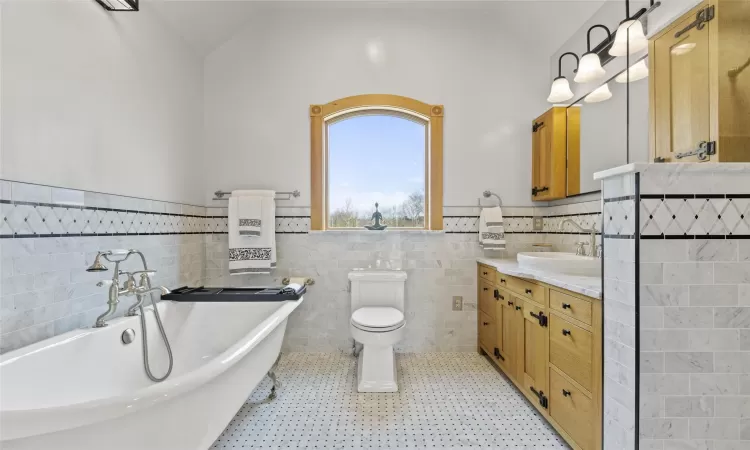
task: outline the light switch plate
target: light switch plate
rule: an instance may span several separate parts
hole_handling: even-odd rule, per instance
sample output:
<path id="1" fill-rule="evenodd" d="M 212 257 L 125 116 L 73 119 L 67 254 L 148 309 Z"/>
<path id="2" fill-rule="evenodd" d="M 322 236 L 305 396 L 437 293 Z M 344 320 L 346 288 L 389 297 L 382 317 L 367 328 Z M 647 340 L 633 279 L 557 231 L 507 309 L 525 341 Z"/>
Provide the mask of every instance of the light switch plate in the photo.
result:
<path id="1" fill-rule="evenodd" d="M 534 216 L 536 217 L 533 217 L 533 231 L 542 231 L 543 229 L 543 217 L 539 216 L 539 217 Z"/>
<path id="2" fill-rule="evenodd" d="M 461 296 L 453 296 L 453 303 L 452 301 L 453 306 L 452 307 L 453 311 L 462 311 L 463 309 L 463 297 Z"/>

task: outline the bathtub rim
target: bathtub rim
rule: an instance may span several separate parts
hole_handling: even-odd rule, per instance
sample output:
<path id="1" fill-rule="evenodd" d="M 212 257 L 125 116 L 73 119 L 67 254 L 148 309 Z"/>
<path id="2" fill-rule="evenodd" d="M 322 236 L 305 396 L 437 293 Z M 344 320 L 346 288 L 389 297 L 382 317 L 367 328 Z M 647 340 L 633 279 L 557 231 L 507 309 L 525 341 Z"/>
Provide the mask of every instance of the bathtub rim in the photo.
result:
<path id="1" fill-rule="evenodd" d="M 22 420 L 27 416 L 31 420 L 33 415 L 44 414 L 62 414 L 79 413 L 105 407 L 121 410 L 113 416 L 101 417 L 102 421 L 141 410 L 197 388 L 222 374 L 249 353 L 274 330 L 303 302 L 304 296 L 295 301 L 286 301 L 269 316 L 247 332 L 241 339 L 197 369 L 174 378 L 170 378 L 160 383 L 154 383 L 130 393 L 94 399 L 82 402 L 38 408 L 12 409 L 0 409 L 0 422 Z M 107 331 L 109 327 L 101 329 L 80 329 L 71 331 L 7 353 L 0 356 L 0 367 L 40 351 L 64 344 L 72 339 L 79 339 L 95 333 Z M 140 321 L 138 316 L 118 318 L 112 321 L 112 325 L 130 321 Z M 5 432 L 0 435 L 0 441 L 15 439 L 21 436 L 7 438 Z M 88 423 L 95 423 L 100 420 L 95 420 Z"/>

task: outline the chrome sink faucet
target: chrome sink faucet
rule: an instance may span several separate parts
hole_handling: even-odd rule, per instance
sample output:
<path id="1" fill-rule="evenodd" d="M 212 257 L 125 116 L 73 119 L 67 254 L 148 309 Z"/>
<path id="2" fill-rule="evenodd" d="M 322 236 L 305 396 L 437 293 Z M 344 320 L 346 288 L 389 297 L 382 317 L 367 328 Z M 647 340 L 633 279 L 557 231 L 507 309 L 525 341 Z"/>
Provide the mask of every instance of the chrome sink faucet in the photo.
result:
<path id="1" fill-rule="evenodd" d="M 136 315 L 136 310 L 142 307 L 144 295 L 157 291 L 167 295 L 170 291 L 163 286 L 151 287 L 150 279 L 156 272 L 148 269 L 143 254 L 136 250 L 110 250 L 98 253 L 93 264 L 86 270 L 90 272 L 97 272 L 109 270 L 101 262 L 101 258 L 114 263 L 113 278 L 109 280 L 102 280 L 96 284 L 100 287 L 109 286 L 108 309 L 96 319 L 94 326 L 98 328 L 107 326 L 106 320 L 112 317 L 116 313 L 120 296 L 137 296 L 137 301 L 128 309 L 127 316 Z M 130 272 L 126 272 L 119 269 L 121 263 L 128 259 L 134 253 L 141 257 L 145 270 Z M 121 287 L 120 282 L 120 276 L 125 274 L 126 278 Z M 135 277 L 140 274 L 140 284 L 136 284 Z"/>
<path id="2" fill-rule="evenodd" d="M 590 229 L 584 228 L 570 218 L 566 218 L 560 223 L 559 229 L 562 231 L 566 223 L 570 223 L 581 232 L 589 234 L 589 251 L 588 255 L 584 247 L 586 243 L 579 243 L 577 248 L 576 255 L 599 257 L 601 256 L 598 246 L 596 244 L 596 235 L 597 231 L 593 228 Z"/>

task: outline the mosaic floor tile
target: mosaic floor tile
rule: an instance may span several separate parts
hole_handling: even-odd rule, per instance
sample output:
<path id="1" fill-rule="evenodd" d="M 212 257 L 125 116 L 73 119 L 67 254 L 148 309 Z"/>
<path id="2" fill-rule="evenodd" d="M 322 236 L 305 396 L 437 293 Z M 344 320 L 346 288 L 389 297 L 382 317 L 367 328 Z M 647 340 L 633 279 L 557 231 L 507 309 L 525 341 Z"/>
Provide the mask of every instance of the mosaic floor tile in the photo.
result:
<path id="1" fill-rule="evenodd" d="M 267 378 L 254 392 L 213 446 L 211 450 L 248 448 L 279 449 L 568 449 L 564 442 L 511 384 L 485 358 L 473 353 L 426 353 L 397 355 L 400 391 L 393 394 L 359 394 L 356 390 L 356 359 L 344 353 L 327 354 L 291 353 L 283 355 L 277 373 L 283 385 L 276 399 L 267 403 L 262 402 L 271 387 Z"/>

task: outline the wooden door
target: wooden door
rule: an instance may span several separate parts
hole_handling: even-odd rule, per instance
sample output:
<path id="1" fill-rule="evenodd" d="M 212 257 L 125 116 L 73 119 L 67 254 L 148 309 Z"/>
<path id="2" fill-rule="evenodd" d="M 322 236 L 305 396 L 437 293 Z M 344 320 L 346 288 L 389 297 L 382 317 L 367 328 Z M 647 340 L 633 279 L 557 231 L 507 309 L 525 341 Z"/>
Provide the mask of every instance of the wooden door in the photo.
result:
<path id="1" fill-rule="evenodd" d="M 514 371 L 514 375 L 522 384 L 524 377 L 524 363 L 525 353 L 524 349 L 525 345 L 524 337 L 525 329 L 524 310 L 523 312 L 524 304 L 522 299 L 515 296 L 512 323 L 514 346 L 514 363 L 515 367 Z"/>
<path id="2" fill-rule="evenodd" d="M 544 308 L 526 300 L 523 307 L 524 319 L 524 337 L 523 382 L 524 389 L 531 395 L 537 399 L 542 408 L 548 408 L 548 390 L 547 386 L 548 368 L 548 337 L 547 326 L 548 318 Z"/>
<path id="3" fill-rule="evenodd" d="M 498 345 L 499 353 L 503 357 L 499 358 L 499 363 L 507 375 L 516 378 L 516 368 L 515 349 L 516 345 L 514 319 L 515 298 L 507 291 L 500 290 L 497 306 L 497 310 L 501 317 L 497 321 Z"/>
<path id="4" fill-rule="evenodd" d="M 551 188 L 552 168 L 551 160 L 552 156 L 552 109 L 535 120 L 533 126 L 535 130 L 532 134 L 532 189 L 537 191 L 536 195 L 532 194 L 532 200 L 542 200 L 549 197 Z"/>
<path id="5" fill-rule="evenodd" d="M 653 156 L 671 162 L 691 162 L 700 161 L 697 156 L 677 158 L 678 154 L 697 149 L 701 143 L 711 141 L 711 100 L 709 50 L 709 30 L 714 22 L 708 21 L 699 29 L 695 27 L 687 29 L 689 25 L 695 21 L 697 11 L 709 5 L 704 1 L 699 8 L 688 14 L 681 20 L 652 42 L 650 63 L 652 72 L 651 94 L 653 109 L 652 134 Z M 702 161 L 708 161 L 713 157 L 709 156 Z"/>

